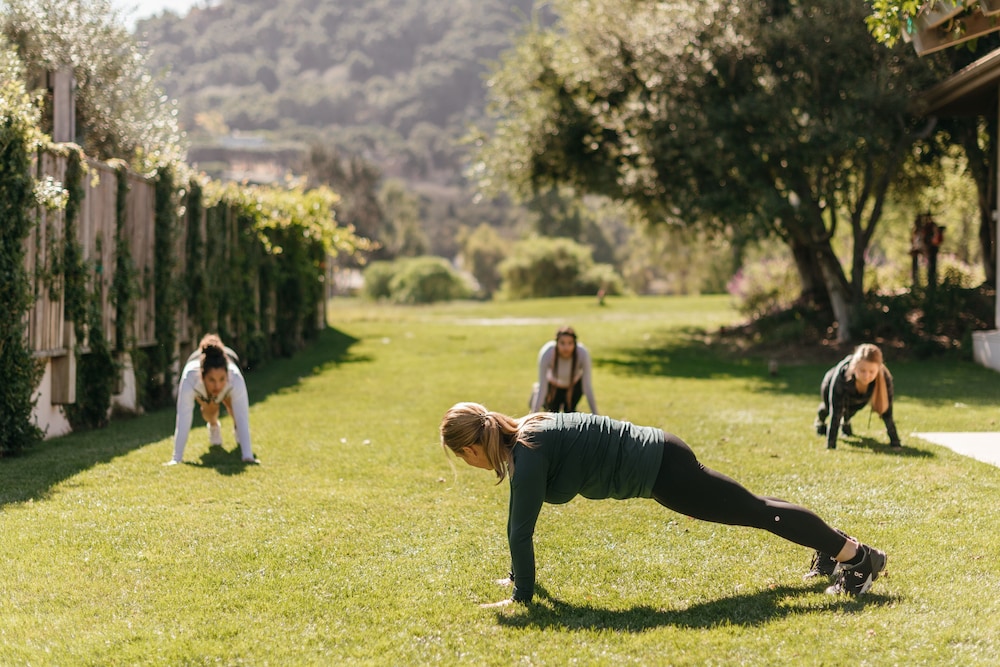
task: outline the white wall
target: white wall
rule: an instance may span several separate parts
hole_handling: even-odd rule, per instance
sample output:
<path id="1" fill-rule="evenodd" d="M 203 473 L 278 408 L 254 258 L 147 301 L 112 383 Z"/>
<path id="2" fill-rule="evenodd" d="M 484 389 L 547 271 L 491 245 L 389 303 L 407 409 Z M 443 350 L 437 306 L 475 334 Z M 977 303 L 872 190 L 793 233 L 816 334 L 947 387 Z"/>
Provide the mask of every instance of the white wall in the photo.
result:
<path id="1" fill-rule="evenodd" d="M 72 432 L 71 426 L 62 411 L 61 406 L 52 404 L 51 375 L 51 360 L 46 360 L 44 374 L 34 395 L 35 405 L 32 414 L 32 420 L 45 434 L 45 440 L 65 435 Z M 132 412 L 139 412 L 136 379 L 130 356 L 125 357 L 123 372 L 123 391 L 112 397 L 112 409 L 119 411 Z"/>

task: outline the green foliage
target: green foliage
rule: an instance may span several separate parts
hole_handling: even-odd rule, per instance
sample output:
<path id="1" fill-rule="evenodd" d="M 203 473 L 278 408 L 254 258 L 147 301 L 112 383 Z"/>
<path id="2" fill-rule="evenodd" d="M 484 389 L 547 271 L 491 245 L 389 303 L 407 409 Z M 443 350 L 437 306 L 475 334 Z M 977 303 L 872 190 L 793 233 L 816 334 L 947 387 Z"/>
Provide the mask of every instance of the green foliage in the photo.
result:
<path id="1" fill-rule="evenodd" d="M 444 258 L 425 256 L 386 261 L 373 262 L 364 270 L 365 285 L 362 292 L 368 299 L 385 299 L 395 303 L 410 304 L 419 304 L 470 298 L 472 289 Z"/>
<path id="2" fill-rule="evenodd" d="M 363 272 L 364 283 L 362 289 L 362 293 L 368 300 L 378 300 L 389 299 L 391 295 L 390 288 L 391 281 L 397 270 L 395 262 L 388 260 L 382 260 L 369 263 L 365 268 Z"/>
<path id="3" fill-rule="evenodd" d="M 956 354 L 967 361 L 972 359 L 971 331 L 995 328 L 992 292 L 982 287 L 964 287 L 954 274 L 947 274 L 941 284 L 933 290 L 918 289 L 912 292 L 893 294 L 869 294 L 859 324 L 863 336 L 868 340 L 887 340 L 920 358 L 947 353 Z"/>
<path id="4" fill-rule="evenodd" d="M 409 179 L 460 172 L 466 150 L 454 140 L 464 133 L 464 123 L 483 106 L 482 76 L 488 59 L 494 58 L 510 44 L 509 34 L 524 25 L 532 9 L 532 0 L 451 0 L 430 4 L 414 0 L 377 0 L 360 7 L 303 0 L 275 3 L 258 0 L 227 5 L 225 11 L 195 11 L 182 18 L 171 13 L 139 22 L 137 27 L 151 46 L 150 63 L 154 71 L 169 70 L 165 83 L 169 94 L 181 100 L 180 117 L 196 141 L 206 139 L 207 131 L 199 122 L 202 112 L 218 110 L 228 128 L 296 138 L 322 136 L 345 153 L 369 155 L 378 165 L 390 165 Z M 369 230 L 358 224 L 359 231 L 367 237 Z"/>
<path id="5" fill-rule="evenodd" d="M 912 111 L 913 92 L 935 81 L 934 71 L 910 51 L 889 51 L 874 41 L 864 28 L 865 7 L 833 0 L 808 3 L 708 2 L 686 4 L 598 2 L 555 2 L 560 21 L 552 29 L 535 29 L 522 38 L 489 80 L 490 102 L 495 125 L 476 138 L 483 140 L 476 172 L 484 189 L 510 191 L 523 198 L 561 185 L 633 203 L 652 223 L 675 223 L 750 237 L 774 234 L 786 242 L 796 257 L 812 259 L 795 263 L 804 293 L 824 296 L 843 326 L 850 320 L 849 304 L 862 294 L 864 252 L 877 224 L 888 187 L 926 126 Z M 849 275 L 829 244 L 839 225 L 849 225 L 853 243 Z"/>
<path id="6" fill-rule="evenodd" d="M 67 321 L 73 322 L 76 346 L 72 353 L 77 356 L 76 402 L 62 407 L 63 411 L 73 429 L 99 428 L 107 424 L 111 402 L 120 372 L 106 339 L 102 321 L 102 304 L 105 296 L 100 285 L 104 267 L 98 264 L 89 266 L 83 261 L 83 251 L 78 238 L 77 221 L 84 194 L 84 157 L 79 149 L 73 147 L 68 154 L 64 186 L 68 193 L 65 209 L 65 251 L 63 256 L 64 306 Z M 95 255 L 100 258 L 103 239 L 97 237 Z M 88 290 L 88 273 L 92 273 L 89 280 L 91 286 Z"/>
<path id="7" fill-rule="evenodd" d="M 499 289 L 501 281 L 499 266 L 507 255 L 507 242 L 503 240 L 493 227 L 484 223 L 478 226 L 474 231 L 464 233 L 461 239 L 463 264 L 479 284 L 479 291 L 484 297 L 489 298 Z"/>
<path id="8" fill-rule="evenodd" d="M 595 294 L 602 289 L 609 295 L 623 293 L 623 283 L 611 266 L 594 263 L 590 249 L 569 239 L 541 237 L 520 241 L 513 246 L 508 256 L 498 267 L 503 279 L 503 293 L 507 298 L 518 299 Z"/>
<path id="9" fill-rule="evenodd" d="M 83 203 L 84 190 L 83 180 L 84 176 L 83 162 L 84 158 L 78 149 L 72 149 L 68 152 L 64 183 L 64 187 L 68 194 L 64 210 L 65 224 L 62 268 L 64 287 L 64 308 L 66 319 L 74 324 L 77 343 L 83 344 L 86 337 L 86 326 L 88 317 L 87 270 L 83 260 L 83 250 L 79 240 L 77 228 L 80 205 Z"/>
<path id="10" fill-rule="evenodd" d="M 126 215 L 128 184 L 128 173 L 126 165 L 120 163 L 116 170 L 117 184 L 116 190 L 115 263 L 110 299 L 115 309 L 115 352 L 120 355 L 128 348 L 132 346 L 128 338 L 129 323 L 133 322 L 138 294 L 137 274 L 131 255 L 129 240 L 125 233 L 127 220 Z"/>
<path id="11" fill-rule="evenodd" d="M 32 395 L 41 374 L 24 335 L 24 319 L 33 301 L 25 265 L 24 243 L 34 222 L 30 210 L 35 203 L 33 180 L 30 173 L 31 155 L 36 146 L 38 114 L 23 86 L 20 63 L 16 56 L 0 44 L 0 222 L 0 301 L 4 309 L 4 316 L 0 318 L 0 440 L 0 458 L 20 453 L 24 448 L 40 440 L 42 433 L 30 420 L 34 404 Z"/>
<path id="12" fill-rule="evenodd" d="M 0 16 L 0 30 L 15 46 L 26 67 L 27 86 L 32 89 L 46 89 L 48 70 L 71 66 L 76 81 L 78 125 L 84 128 L 80 142 L 88 155 L 105 159 L 126 158 L 138 172 L 147 173 L 161 166 L 181 164 L 186 149 L 184 135 L 178 124 L 174 102 L 163 95 L 137 42 L 125 29 L 120 13 L 109 0 L 6 0 Z"/>
<path id="13" fill-rule="evenodd" d="M 927 4 L 926 0 L 865 0 L 870 7 L 870 15 L 865 18 L 865 22 L 874 38 L 888 47 L 893 47 L 903 36 L 904 31 L 911 34 L 915 31 L 914 19 L 919 13 L 923 6 Z M 962 0 L 940 0 L 957 6 Z"/>
<path id="14" fill-rule="evenodd" d="M 155 346 L 146 351 L 148 370 L 144 387 L 140 394 L 143 405 L 148 409 L 171 404 L 174 381 L 172 368 L 176 360 L 174 356 L 177 339 L 176 325 L 180 296 L 174 278 L 178 204 L 173 171 L 167 167 L 158 171 L 154 179 L 154 261 L 152 287 L 155 298 L 154 318 Z"/>
<path id="15" fill-rule="evenodd" d="M 76 402 L 61 407 L 74 431 L 104 427 L 108 424 L 112 398 L 116 391 L 121 371 L 104 331 L 102 320 L 102 293 L 96 286 L 100 278 L 100 272 L 95 271 L 92 279 L 95 289 L 87 298 L 86 319 L 88 350 L 84 353 L 80 344 L 83 340 L 78 338 L 77 355 Z"/>
<path id="16" fill-rule="evenodd" d="M 241 351 L 244 363 L 258 363 L 276 354 L 288 355 L 316 336 L 327 258 L 350 257 L 370 249 L 369 241 L 356 235 L 351 227 L 339 225 L 334 212 L 339 197 L 326 187 L 305 190 L 301 188 L 285 189 L 210 181 L 201 186 L 206 230 L 203 251 L 200 242 L 189 237 L 187 265 L 190 271 L 204 274 L 204 291 L 197 321 L 204 331 L 215 330 L 229 343 Z M 199 236 L 198 219 L 188 215 L 189 235 Z"/>

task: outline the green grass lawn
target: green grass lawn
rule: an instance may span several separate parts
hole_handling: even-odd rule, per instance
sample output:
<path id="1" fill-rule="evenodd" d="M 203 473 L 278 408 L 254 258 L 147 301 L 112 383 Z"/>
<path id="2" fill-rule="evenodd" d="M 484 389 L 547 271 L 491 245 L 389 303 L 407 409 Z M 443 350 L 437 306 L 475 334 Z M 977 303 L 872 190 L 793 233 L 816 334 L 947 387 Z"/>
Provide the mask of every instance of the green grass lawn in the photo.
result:
<path id="1" fill-rule="evenodd" d="M 954 359 L 901 362 L 886 354 L 897 385 L 896 419 L 906 450 L 890 453 L 882 423 L 864 412 L 854 419 L 855 434 L 829 453 L 811 428 L 824 364 L 782 364 L 776 378 L 767 374 L 767 360 L 713 353 L 695 334 L 738 320 L 725 297 L 689 298 L 575 299 L 402 308 L 338 300 L 330 310 L 331 329 L 297 357 L 248 372 L 252 430 L 262 467 L 242 467 L 227 418 L 224 422 L 225 451 L 208 448 L 204 426 L 195 426 L 183 466 L 168 467 L 174 414 L 167 410 L 44 443 L 18 459 L 0 460 L 0 665 L 227 664 L 267 665 L 410 664 L 995 665 L 1000 652 L 1000 470 L 910 437 L 914 431 L 1000 430 L 1000 374 Z M 678 433 L 692 445 L 702 461 L 757 491 L 799 503 L 890 554 L 886 575 L 861 599 L 826 596 L 821 582 L 802 581 L 811 553 L 761 531 L 697 522 L 645 500 L 592 502 L 582 499 L 543 509 L 536 533 L 539 594 L 536 604 L 493 611 L 478 607 L 508 594 L 494 582 L 510 565 L 505 537 L 508 486 L 443 454 L 436 432 L 443 412 L 458 400 L 477 400 L 498 411 L 521 415 L 527 406 L 538 348 L 563 323 L 573 324 L 595 358 L 594 385 L 601 412 Z"/>

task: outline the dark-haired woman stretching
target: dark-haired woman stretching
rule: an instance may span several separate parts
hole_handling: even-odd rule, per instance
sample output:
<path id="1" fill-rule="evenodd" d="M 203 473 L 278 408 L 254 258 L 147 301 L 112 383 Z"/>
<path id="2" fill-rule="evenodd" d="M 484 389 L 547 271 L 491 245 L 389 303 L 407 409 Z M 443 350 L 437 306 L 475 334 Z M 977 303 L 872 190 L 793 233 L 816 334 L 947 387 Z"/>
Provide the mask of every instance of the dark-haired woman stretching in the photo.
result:
<path id="1" fill-rule="evenodd" d="M 258 463 L 253 453 L 249 424 L 249 404 L 246 384 L 241 372 L 235 352 L 224 345 L 218 335 L 208 333 L 199 344 L 199 350 L 192 354 L 182 371 L 177 394 L 177 412 L 174 437 L 174 454 L 168 465 L 181 463 L 192 423 L 194 405 L 198 403 L 208 428 L 210 445 L 222 445 L 220 420 L 220 406 L 224 405 L 234 421 L 236 438 L 240 447 L 243 461 L 247 463 Z"/>
<path id="2" fill-rule="evenodd" d="M 863 544 L 825 523 L 820 517 L 805 508 L 774 498 L 756 495 L 728 477 L 704 466 L 680 438 L 653 427 L 644 427 L 606 417 L 579 413 L 539 413 L 518 419 L 491 411 L 476 403 L 458 403 L 446 412 L 440 426 L 441 444 L 471 466 L 494 471 L 499 480 L 510 477 L 510 496 L 507 528 L 511 559 L 512 598 L 488 606 L 532 600 L 535 584 L 534 530 L 543 502 L 562 504 L 579 495 L 591 499 L 651 498 L 663 506 L 696 519 L 762 529 L 800 545 L 816 550 L 809 575 L 832 575 L 834 582 L 827 592 L 860 595 L 867 592 L 887 563 L 884 552 Z"/>
<path id="3" fill-rule="evenodd" d="M 591 413 L 598 414 L 591 378 L 591 360 L 589 352 L 583 344 L 578 342 L 575 331 L 570 327 L 562 327 L 557 331 L 554 339 L 543 345 L 538 354 L 538 379 L 530 407 L 531 412 L 543 410 L 553 412 L 575 412 L 582 396 L 586 394 Z"/>

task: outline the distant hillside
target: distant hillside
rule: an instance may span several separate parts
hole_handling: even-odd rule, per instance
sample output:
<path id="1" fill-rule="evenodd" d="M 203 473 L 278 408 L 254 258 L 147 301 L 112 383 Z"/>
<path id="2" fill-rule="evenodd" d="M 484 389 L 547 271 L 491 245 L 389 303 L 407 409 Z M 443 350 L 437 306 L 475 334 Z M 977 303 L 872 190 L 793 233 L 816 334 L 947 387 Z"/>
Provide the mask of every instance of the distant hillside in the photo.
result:
<path id="1" fill-rule="evenodd" d="M 366 157 L 387 173 L 411 180 L 455 184 L 463 151 L 454 141 L 465 133 L 468 122 L 481 116 L 484 102 L 483 73 L 512 42 L 513 35 L 531 20 L 532 0 L 281 0 L 225 0 L 214 5 L 194 9 L 185 17 L 169 14 L 138 22 L 136 32 L 150 49 L 150 65 L 163 72 L 166 93 L 179 100 L 182 122 L 191 137 L 194 151 L 224 162 L 228 151 L 240 150 L 238 142 L 222 140 L 235 133 L 255 133 L 268 139 L 266 145 L 242 149 L 265 154 L 318 141 Z"/>

